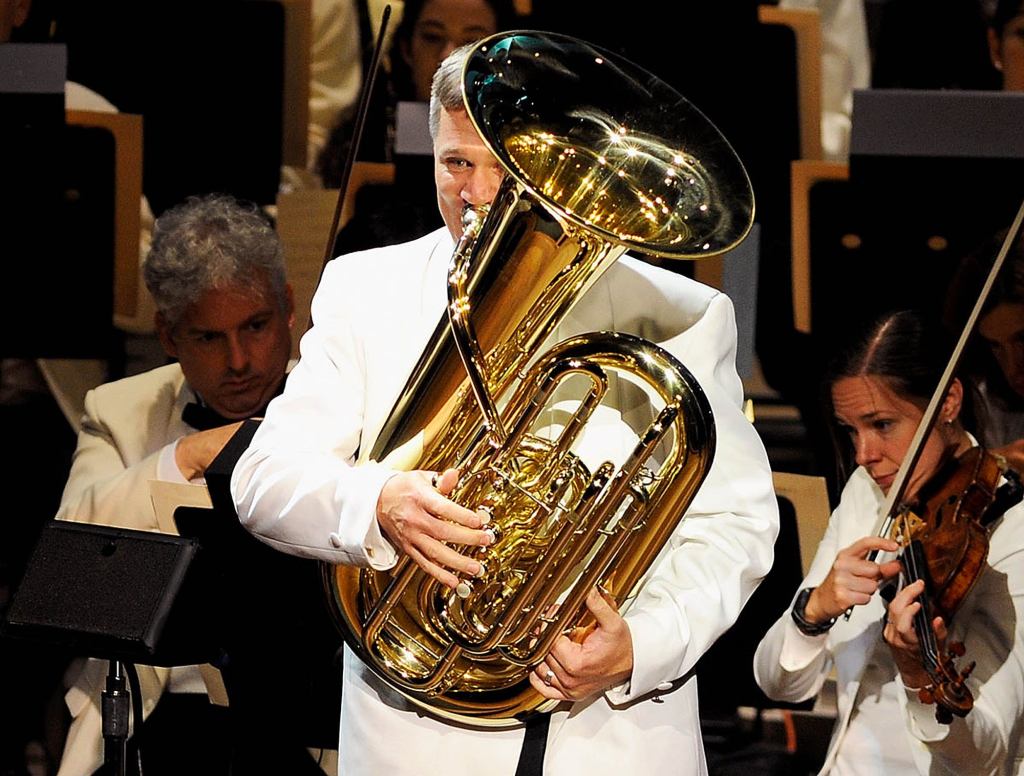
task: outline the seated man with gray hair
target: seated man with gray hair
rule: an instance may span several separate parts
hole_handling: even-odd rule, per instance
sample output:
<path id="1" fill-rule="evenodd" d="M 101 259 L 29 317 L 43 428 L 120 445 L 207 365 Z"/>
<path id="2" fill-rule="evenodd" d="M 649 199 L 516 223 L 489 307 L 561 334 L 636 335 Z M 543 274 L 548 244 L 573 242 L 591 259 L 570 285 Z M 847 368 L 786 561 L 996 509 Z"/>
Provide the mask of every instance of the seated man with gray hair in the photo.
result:
<path id="1" fill-rule="evenodd" d="M 245 419 L 262 416 L 268 402 L 281 391 L 290 357 L 294 299 L 286 278 L 282 247 L 271 223 L 259 209 L 221 194 L 194 198 L 165 212 L 156 222 L 152 245 L 144 265 L 144 277 L 157 309 L 155 321 L 160 342 L 174 363 L 100 386 L 88 393 L 74 457 L 57 518 L 154 532 L 161 529 L 151 498 L 150 481 L 201 482 L 208 466 Z M 143 697 L 142 724 L 134 738 L 144 750 L 147 773 L 228 773 L 236 754 L 223 712 L 210 703 L 198 666 L 167 668 L 138 666 Z M 93 773 L 103 762 L 100 695 L 107 670 L 106 662 L 91 659 L 71 664 L 66 702 L 73 718 L 59 772 L 64 776 Z M 312 769 L 316 763 L 302 751 Z"/>

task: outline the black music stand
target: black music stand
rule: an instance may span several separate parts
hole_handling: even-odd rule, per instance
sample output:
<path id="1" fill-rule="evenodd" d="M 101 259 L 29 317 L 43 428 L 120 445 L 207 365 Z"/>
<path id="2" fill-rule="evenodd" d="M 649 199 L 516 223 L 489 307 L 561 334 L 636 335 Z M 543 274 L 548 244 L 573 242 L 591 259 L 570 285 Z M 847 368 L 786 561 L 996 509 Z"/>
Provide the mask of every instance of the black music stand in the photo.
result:
<path id="1" fill-rule="evenodd" d="M 0 629 L 4 638 L 33 640 L 61 647 L 67 652 L 111 661 L 102 705 L 106 764 L 119 774 L 125 773 L 129 699 L 122 663 L 170 666 L 216 663 L 220 657 L 218 619 L 205 593 L 199 543 L 195 539 L 95 525 L 53 520 L 45 525 Z M 133 704 L 139 709 L 137 693 Z"/>
<path id="2" fill-rule="evenodd" d="M 123 674 L 117 662 L 173 666 L 213 663 L 221 670 L 230 703 L 233 766 L 238 773 L 271 772 L 313 776 L 321 772 L 306 748 L 334 749 L 337 744 L 341 689 L 341 636 L 331 618 L 319 562 L 283 554 L 259 542 L 239 525 L 226 487 L 233 467 L 259 423 L 249 420 L 240 429 L 206 471 L 214 508 L 179 507 L 174 513 L 180 536 L 61 521 L 47 523 L 0 629 L 0 637 L 53 643 L 71 653 L 111 660 L 110 696 L 104 698 L 105 728 L 112 731 L 109 764 L 124 766 L 128 716 Z"/>
<path id="3" fill-rule="evenodd" d="M 215 630 L 216 619 L 204 600 L 199 541 L 194 539 L 99 525 L 54 520 L 45 525 L 3 623 L 3 635 L 50 642 L 93 657 L 162 666 L 186 665 L 216 661 Z"/>

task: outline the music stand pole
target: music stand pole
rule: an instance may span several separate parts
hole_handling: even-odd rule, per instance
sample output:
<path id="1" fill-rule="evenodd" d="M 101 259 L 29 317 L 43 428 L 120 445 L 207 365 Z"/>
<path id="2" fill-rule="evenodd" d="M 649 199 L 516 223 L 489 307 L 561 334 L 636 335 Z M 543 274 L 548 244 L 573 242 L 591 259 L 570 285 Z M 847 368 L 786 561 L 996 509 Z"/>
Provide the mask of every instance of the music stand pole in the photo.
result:
<path id="1" fill-rule="evenodd" d="M 116 776 L 126 776 L 127 743 L 129 724 L 130 695 L 126 685 L 125 674 L 121 662 L 117 660 L 110 660 L 106 686 L 102 694 L 102 726 L 104 742 L 104 761 Z"/>

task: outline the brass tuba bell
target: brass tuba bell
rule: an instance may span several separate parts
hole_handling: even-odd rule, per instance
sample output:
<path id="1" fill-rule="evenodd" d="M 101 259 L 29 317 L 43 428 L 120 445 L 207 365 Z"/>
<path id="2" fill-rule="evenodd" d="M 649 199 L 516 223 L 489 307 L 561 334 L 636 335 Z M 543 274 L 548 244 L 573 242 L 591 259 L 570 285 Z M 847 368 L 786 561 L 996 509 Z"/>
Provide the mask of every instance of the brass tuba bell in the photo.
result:
<path id="1" fill-rule="evenodd" d="M 666 543 L 711 466 L 715 436 L 711 410 L 700 386 L 684 366 L 662 348 L 632 335 L 602 332 L 571 337 L 542 354 L 537 351 L 576 302 L 626 249 L 666 258 L 700 258 L 720 254 L 743 240 L 753 220 L 753 195 L 744 167 L 713 124 L 676 92 L 646 71 L 582 41 L 559 35 L 519 30 L 490 37 L 474 46 L 463 69 L 463 96 L 468 115 L 507 173 L 485 217 L 471 222 L 451 257 L 448 307 L 367 457 L 404 469 L 462 469 L 462 477 L 450 497 L 467 508 L 488 510 L 497 540 L 487 548 L 456 548 L 479 559 L 484 571 L 451 592 L 404 558 L 389 572 L 343 566 L 324 567 L 329 596 L 347 643 L 370 668 L 403 695 L 436 715 L 476 725 L 505 726 L 552 705 L 531 689 L 527 678 L 560 634 L 588 625 L 584 602 L 588 589 L 599 582 L 621 604 Z M 651 426 L 636 431 L 636 446 L 621 465 L 585 466 L 574 449 L 613 378 L 640 384 L 656 408 Z M 568 385 L 582 398 L 567 411 L 561 398 Z M 550 428 L 557 403 L 559 423 Z"/>

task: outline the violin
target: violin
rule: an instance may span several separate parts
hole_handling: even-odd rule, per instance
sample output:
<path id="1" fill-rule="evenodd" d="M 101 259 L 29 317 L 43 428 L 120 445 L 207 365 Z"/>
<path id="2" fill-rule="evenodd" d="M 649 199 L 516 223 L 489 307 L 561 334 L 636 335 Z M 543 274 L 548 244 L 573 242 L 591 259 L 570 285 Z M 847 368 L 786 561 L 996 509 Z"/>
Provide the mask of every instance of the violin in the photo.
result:
<path id="1" fill-rule="evenodd" d="M 980 447 L 973 447 L 957 458 L 950 458 L 921 490 L 914 502 L 903 506 L 894 524 L 893 538 L 903 547 L 900 559 L 907 585 L 922 579 L 926 586 L 918 601 L 921 606 L 914 619 L 923 665 L 932 683 L 918 691 L 921 702 L 936 704 L 936 718 L 941 723 L 950 724 L 954 716 L 963 717 L 973 708 L 973 696 L 965 681 L 975 667 L 973 661 L 961 672 L 955 662 L 965 654 L 963 642 L 951 642 L 944 650 L 940 649 L 932 624 L 934 617 L 940 615 L 948 626 L 960 605 L 981 575 L 987 558 L 989 543 L 988 526 L 1010 506 L 1007 490 L 1000 491 L 1000 481 L 1008 470 L 1000 459 Z"/>
<path id="2" fill-rule="evenodd" d="M 936 420 L 941 403 L 950 388 L 967 343 L 976 326 L 987 297 L 1024 222 L 1024 203 L 1021 204 L 940 380 L 930 400 L 886 498 L 874 535 L 892 537 L 904 547 L 899 556 L 907 585 L 921 579 L 926 584 L 914 622 L 924 668 L 932 682 L 918 693 L 923 703 L 936 703 L 936 720 L 949 725 L 954 716 L 964 717 L 973 708 L 973 697 L 965 682 L 975 664 L 960 672 L 955 661 L 964 655 L 963 643 L 954 642 L 941 651 L 931 622 L 937 614 L 948 624 L 982 572 L 988 555 L 988 526 L 1010 506 L 1022 499 L 1020 481 L 1001 459 L 977 446 L 945 462 L 910 504 L 903 501 L 908 482 Z M 874 561 L 878 553 L 871 552 L 867 558 Z"/>

